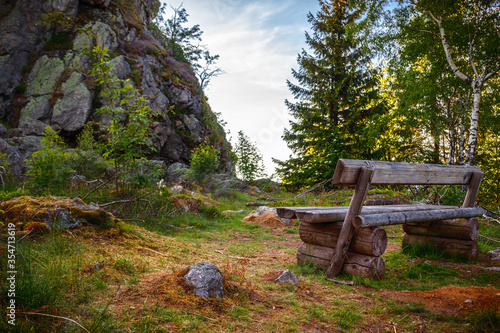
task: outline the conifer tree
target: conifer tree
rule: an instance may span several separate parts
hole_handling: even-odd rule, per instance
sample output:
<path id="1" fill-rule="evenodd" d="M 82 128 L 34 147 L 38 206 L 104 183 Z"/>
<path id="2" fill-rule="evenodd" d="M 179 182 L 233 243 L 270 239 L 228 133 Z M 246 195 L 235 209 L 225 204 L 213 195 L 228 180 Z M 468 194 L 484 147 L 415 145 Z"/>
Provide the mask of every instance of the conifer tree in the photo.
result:
<path id="1" fill-rule="evenodd" d="M 348 26 L 361 17 L 361 10 L 349 7 L 349 0 L 319 0 L 321 10 L 315 15 L 308 13 L 308 20 L 312 27 L 312 34 L 306 33 L 306 42 L 311 51 L 302 50 L 297 59 L 299 70 L 292 70 L 292 74 L 298 84 L 287 81 L 288 86 L 296 101 L 285 101 L 290 113 L 296 119 L 290 123 L 291 128 L 285 131 L 283 137 L 294 154 L 286 161 L 274 160 L 278 165 L 277 172 L 285 184 L 297 187 L 316 183 L 332 176 L 335 165 L 339 158 L 375 158 L 377 153 L 374 147 L 374 137 L 377 130 L 375 124 L 376 114 L 384 110 L 378 102 L 378 93 L 375 86 L 377 82 L 376 76 L 369 68 L 369 57 L 364 55 L 355 37 L 348 34 Z"/>
<path id="2" fill-rule="evenodd" d="M 262 156 L 259 151 L 255 144 L 251 142 L 250 138 L 243 133 L 243 131 L 238 131 L 238 141 L 235 147 L 235 153 L 237 157 L 237 161 L 236 165 L 238 173 L 242 180 L 247 181 L 252 181 L 259 177 L 265 176 L 265 168 L 263 164 Z"/>

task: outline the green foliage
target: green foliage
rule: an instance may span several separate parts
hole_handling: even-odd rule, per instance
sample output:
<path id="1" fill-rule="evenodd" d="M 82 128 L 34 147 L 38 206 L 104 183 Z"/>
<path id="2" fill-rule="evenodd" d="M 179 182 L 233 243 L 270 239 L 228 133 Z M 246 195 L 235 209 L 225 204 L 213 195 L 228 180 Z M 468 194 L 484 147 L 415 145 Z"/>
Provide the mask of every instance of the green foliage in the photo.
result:
<path id="1" fill-rule="evenodd" d="M 73 42 L 72 38 L 69 34 L 65 32 L 60 32 L 62 33 L 54 33 L 46 44 L 45 43 L 44 50 L 46 51 L 63 50 L 67 50 L 72 48 Z"/>
<path id="2" fill-rule="evenodd" d="M 71 156 L 62 138 L 51 127 L 47 127 L 41 143 L 42 149 L 32 154 L 31 158 L 27 160 L 29 181 L 30 188 L 37 193 L 66 187 L 70 181 L 70 175 L 75 172 L 70 166 L 68 162 Z"/>
<path id="3" fill-rule="evenodd" d="M 216 67 L 216 63 L 219 59 L 219 55 L 212 55 L 206 47 L 200 44 L 203 32 L 198 24 L 191 27 L 184 27 L 188 20 L 188 14 L 185 8 L 182 8 L 182 4 L 176 8 L 170 6 L 173 11 L 173 15 L 165 21 L 164 17 L 168 6 L 165 2 L 159 10 L 159 14 L 155 19 L 154 23 L 150 25 L 150 30 L 161 40 L 166 40 L 165 46 L 169 49 L 174 59 L 189 64 L 199 79 L 199 84 L 202 90 L 207 87 L 211 79 L 225 73 L 220 68 Z"/>
<path id="4" fill-rule="evenodd" d="M 50 12 L 44 13 L 41 15 L 37 25 L 41 24 L 46 25 L 58 30 L 67 31 L 71 31 L 77 26 L 82 25 L 83 21 L 78 17 L 70 15 L 58 10 L 55 10 Z"/>
<path id="5" fill-rule="evenodd" d="M 9 170 L 9 162 L 7 158 L 7 154 L 5 153 L 0 153 L 0 179 L 2 183 L 2 187 L 5 187 L 4 177 L 7 175 L 7 170 Z"/>
<path id="6" fill-rule="evenodd" d="M 191 156 L 189 172 L 189 176 L 198 182 L 202 182 L 207 179 L 208 176 L 214 174 L 219 165 L 219 156 L 217 150 L 213 147 L 207 144 L 203 144 L 193 150 Z"/>
<path id="7" fill-rule="evenodd" d="M 238 141 L 235 146 L 234 151 L 237 157 L 236 167 L 238 174 L 243 181 L 252 181 L 259 177 L 265 177 L 265 168 L 263 164 L 262 156 L 256 146 L 256 144 L 251 142 L 249 137 L 244 134 L 243 131 L 238 131 Z"/>
<path id="8" fill-rule="evenodd" d="M 192 27 L 185 27 L 184 25 L 188 20 L 188 16 L 186 9 L 182 8 L 182 4 L 177 8 L 170 6 L 173 11 L 173 15 L 165 21 L 164 16 L 168 5 L 165 2 L 160 9 L 159 14 L 155 19 L 156 31 L 161 33 L 158 37 L 167 37 L 167 46 L 171 51 L 174 58 L 178 60 L 192 65 L 196 61 L 200 58 L 201 50 L 190 42 L 192 40 L 197 41 L 201 41 L 202 32 L 199 25 L 195 25 Z"/>
<path id="9" fill-rule="evenodd" d="M 96 111 L 111 117 L 110 124 L 105 127 L 106 135 L 104 145 L 101 150 L 105 159 L 111 159 L 120 178 L 129 182 L 134 186 L 140 186 L 148 181 L 154 181 L 158 178 L 159 170 L 152 167 L 143 160 L 148 153 L 154 151 L 155 147 L 151 139 L 153 135 L 151 125 L 155 116 L 160 114 L 156 111 L 152 110 L 144 96 L 140 94 L 139 90 L 133 88 L 129 81 L 119 79 L 112 71 L 112 66 L 109 61 L 109 55 L 106 48 L 97 45 L 90 53 L 93 59 L 93 65 L 89 72 L 94 76 L 96 84 L 102 94 L 105 105 Z M 90 148 L 97 147 L 92 138 L 92 134 L 84 132 L 82 138 L 82 144 Z M 137 170 L 150 169 L 140 175 Z"/>
<path id="10" fill-rule="evenodd" d="M 128 259 L 124 258 L 119 258 L 121 259 L 116 260 L 113 265 L 116 269 L 121 270 L 121 271 L 130 275 L 134 275 L 136 271 L 136 269 L 133 263 L 133 262 Z"/>
<path id="11" fill-rule="evenodd" d="M 380 156 L 381 147 L 375 146 L 375 139 L 380 131 L 376 116 L 384 112 L 376 86 L 378 78 L 376 72 L 370 68 L 370 58 L 363 52 L 358 40 L 348 33 L 348 27 L 361 18 L 363 12 L 358 8 L 350 8 L 347 1 L 337 1 L 333 3 L 326 1 L 320 1 L 320 11 L 315 15 L 308 13 L 308 21 L 312 26 L 313 34 L 306 33 L 306 42 L 311 50 L 312 55 L 303 50 L 298 56 L 299 70 L 292 70 L 292 74 L 298 84 L 287 81 L 288 86 L 296 101 L 285 101 L 290 113 L 295 119 L 290 125 L 290 129 L 285 131 L 283 137 L 294 154 L 286 161 L 274 160 L 278 165 L 277 172 L 285 184 L 296 188 L 315 184 L 331 177 L 338 158 L 358 158 L 375 159 Z"/>
<path id="12" fill-rule="evenodd" d="M 24 94 L 26 90 L 26 83 L 23 81 L 21 81 L 17 87 L 15 89 L 15 93 L 18 94 Z"/>
<path id="13" fill-rule="evenodd" d="M 479 198 L 482 204 L 493 204 L 498 202 L 498 195 L 495 189 L 500 179 L 498 158 L 500 146 L 498 97 L 499 81 L 498 75 L 500 46 L 497 31 L 490 27 L 499 25 L 498 2 L 489 0 L 467 1 L 443 1 L 393 2 L 382 0 L 366 0 L 359 3 L 369 9 L 367 15 L 353 28 L 353 32 L 359 35 L 370 48 L 378 50 L 386 74 L 381 89 L 391 109 L 383 120 L 385 130 L 383 135 L 377 139 L 377 145 L 385 147 L 383 159 L 388 160 L 445 164 L 455 164 L 474 163 L 481 167 L 485 175 Z M 451 53 L 447 59 L 442 33 L 443 32 Z M 480 106 L 478 117 L 473 116 L 473 110 Z"/>
<path id="14" fill-rule="evenodd" d="M 144 158 L 131 160 L 127 165 L 127 172 L 122 174 L 121 178 L 132 188 L 138 189 L 146 187 L 147 184 L 158 181 L 163 172 L 162 166 L 158 164 Z"/>
<path id="15" fill-rule="evenodd" d="M 468 321 L 471 325 L 473 330 L 476 332 L 500 332 L 500 314 L 494 309 L 483 309 L 468 316 Z"/>

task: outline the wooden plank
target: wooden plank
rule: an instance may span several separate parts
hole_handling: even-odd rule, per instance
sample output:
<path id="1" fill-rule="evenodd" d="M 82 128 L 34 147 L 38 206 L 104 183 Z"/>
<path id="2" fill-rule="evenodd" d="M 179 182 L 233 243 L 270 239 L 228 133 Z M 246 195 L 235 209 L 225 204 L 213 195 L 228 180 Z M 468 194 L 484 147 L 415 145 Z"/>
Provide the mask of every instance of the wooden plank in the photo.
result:
<path id="1" fill-rule="evenodd" d="M 313 207 L 277 207 L 277 215 L 282 218 L 296 219 L 296 212 L 300 211 L 313 210 L 329 210 L 338 208 L 341 209 L 346 209 L 347 211 L 348 206 L 334 207 L 317 207 L 311 206 Z"/>
<path id="2" fill-rule="evenodd" d="M 311 223 L 339 222 L 344 220 L 348 210 L 348 207 L 331 207 L 329 210 L 328 207 L 320 207 L 323 209 L 313 209 L 295 210 L 295 217 L 301 221 Z M 445 206 L 421 204 L 412 205 L 408 204 L 409 205 L 394 205 L 372 206 L 363 206 L 359 215 L 366 215 L 388 213 L 396 212 L 428 210 L 450 209 L 459 208 L 455 206 Z"/>
<path id="3" fill-rule="evenodd" d="M 355 189 L 345 218 L 342 227 L 336 247 L 334 256 L 332 258 L 329 269 L 327 271 L 327 276 L 330 278 L 339 274 L 342 268 L 345 256 L 347 252 L 354 232 L 353 221 L 354 217 L 358 215 L 360 212 L 368 190 L 371 177 L 373 173 L 373 170 L 367 167 L 363 167 L 360 172 L 358 181 Z"/>
<path id="4" fill-rule="evenodd" d="M 355 230 L 351 242 L 350 246 L 348 251 L 373 256 L 379 256 L 383 254 L 387 247 L 387 235 L 385 230 L 380 228 L 364 228 Z M 306 243 L 335 248 L 342 226 L 342 222 L 314 224 L 303 222 L 301 222 L 299 226 L 299 235 L 301 240 Z"/>
<path id="5" fill-rule="evenodd" d="M 356 184 L 361 168 L 366 167 L 373 168 L 374 172 L 370 183 L 374 185 L 412 184 L 417 185 L 469 185 L 473 173 L 482 173 L 478 167 L 472 166 L 441 165 L 392 162 L 372 161 L 340 159 L 337 164 L 332 183 L 340 185 L 352 185 Z"/>
<path id="6" fill-rule="evenodd" d="M 475 172 L 472 177 L 470 183 L 469 182 L 467 193 L 462 206 L 463 208 L 470 207 L 474 207 L 477 196 L 481 182 L 483 177 L 483 173 L 481 172 Z"/>
<path id="7" fill-rule="evenodd" d="M 453 255 L 458 255 L 463 256 L 470 260 L 475 260 L 478 256 L 478 246 L 476 241 L 472 241 L 428 236 L 423 235 L 405 234 L 403 238 L 403 247 L 419 245 L 431 245 L 435 246 L 440 250 L 448 254 Z"/>
<path id="8" fill-rule="evenodd" d="M 385 265 L 383 259 L 379 257 L 368 256 L 356 253 L 347 252 L 345 260 L 341 271 L 350 275 L 373 278 L 382 278 L 385 273 Z M 320 268 L 325 269 L 329 268 L 331 260 L 335 251 L 334 249 L 317 245 L 307 244 L 304 243 L 298 247 L 297 259 L 299 263 L 311 263 Z"/>
<path id="9" fill-rule="evenodd" d="M 484 211 L 481 207 L 474 207 L 472 208 L 463 208 L 453 209 L 437 210 L 419 211 L 403 212 L 387 214 L 359 215 L 355 217 L 353 223 L 354 227 L 359 228 L 383 226 L 400 224 L 442 220 L 448 219 L 467 218 L 477 217 L 483 215 Z"/>
<path id="10" fill-rule="evenodd" d="M 457 219 L 433 221 L 423 225 L 415 224 L 403 224 L 403 230 L 408 234 L 415 234 L 447 238 L 469 240 L 477 240 L 479 233 L 479 226 L 477 218 L 471 218 L 469 219 Z M 371 228 L 366 228 L 367 230 L 371 230 Z M 358 230 L 364 230 L 363 228 Z"/>

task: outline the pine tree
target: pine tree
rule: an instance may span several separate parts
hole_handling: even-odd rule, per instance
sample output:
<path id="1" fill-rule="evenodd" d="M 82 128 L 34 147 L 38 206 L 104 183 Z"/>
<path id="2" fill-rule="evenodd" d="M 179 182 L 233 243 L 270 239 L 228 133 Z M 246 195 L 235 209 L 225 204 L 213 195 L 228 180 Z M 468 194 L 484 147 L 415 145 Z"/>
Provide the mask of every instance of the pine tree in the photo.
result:
<path id="1" fill-rule="evenodd" d="M 238 141 L 235 147 L 235 153 L 237 157 L 237 161 L 236 165 L 238 173 L 242 180 L 247 181 L 252 181 L 259 177 L 265 176 L 265 168 L 264 168 L 262 156 L 259 151 L 255 144 L 251 142 L 249 137 L 244 134 L 243 131 L 238 131 Z"/>
<path id="2" fill-rule="evenodd" d="M 320 0 L 320 11 L 315 15 L 308 13 L 308 20 L 313 30 L 312 34 L 306 33 L 306 41 L 312 54 L 303 49 L 298 58 L 299 70 L 292 70 L 292 74 L 298 84 L 287 81 L 289 89 L 295 98 L 295 102 L 285 101 L 290 113 L 296 119 L 290 123 L 291 128 L 285 131 L 283 137 L 294 154 L 288 161 L 275 161 L 278 165 L 277 171 L 284 183 L 297 187 L 314 184 L 332 176 L 335 165 L 339 158 L 372 158 L 376 156 L 373 137 L 377 131 L 375 124 L 376 114 L 384 110 L 378 102 L 378 93 L 375 86 L 377 82 L 376 77 L 368 67 L 370 58 L 363 54 L 355 38 L 348 34 L 347 27 L 359 19 L 362 13 L 359 9 L 349 7 L 349 0 L 336 0 L 328 1 Z"/>

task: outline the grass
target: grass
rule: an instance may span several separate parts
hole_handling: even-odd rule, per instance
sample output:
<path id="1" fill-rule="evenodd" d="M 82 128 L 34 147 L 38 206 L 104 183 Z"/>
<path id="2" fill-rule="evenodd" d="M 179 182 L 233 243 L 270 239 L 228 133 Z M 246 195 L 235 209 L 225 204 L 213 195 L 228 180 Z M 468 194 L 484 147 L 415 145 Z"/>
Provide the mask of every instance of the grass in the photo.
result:
<path id="1" fill-rule="evenodd" d="M 244 205 L 257 199 L 235 192 L 230 199 L 216 198 L 217 204 L 211 206 L 206 198 L 199 212 L 178 212 L 168 197 L 152 194 L 144 201 L 109 207 L 116 215 L 125 219 L 109 229 L 98 229 L 88 226 L 71 233 L 57 229 L 49 234 L 25 238 L 17 242 L 17 268 L 19 272 L 16 298 L 20 311 L 44 313 L 74 319 L 91 332 L 252 332 L 256 331 L 275 332 L 360 332 L 372 329 L 391 332 L 418 331 L 424 326 L 426 332 L 495 331 L 498 327 L 499 313 L 485 309 L 458 316 L 431 311 L 421 300 L 402 301 L 384 296 L 386 292 L 402 295 L 412 291 L 425 292 L 446 286 L 487 288 L 500 284 L 499 273 L 484 270 L 481 261 L 467 262 L 444 257 L 430 248 L 406 250 L 392 249 L 385 253 L 386 276 L 380 280 L 341 275 L 335 279 L 354 282 L 354 286 L 336 284 L 325 280 L 325 271 L 310 265 L 297 264 L 295 257 L 299 240 L 297 223 L 283 229 L 268 229 L 241 221 L 252 209 Z M 205 302 L 172 285 L 161 284 L 154 278 L 162 274 L 170 275 L 185 266 L 204 261 L 212 262 L 220 268 L 224 276 L 237 289 L 221 302 Z M 0 331 L 13 332 L 81 332 L 80 328 L 67 320 L 34 316 L 18 316 L 15 328 L 7 324 L 4 317 L 0 319 Z M 340 201 L 349 196 L 347 191 L 318 198 L 307 195 L 296 200 L 293 194 L 279 193 L 280 198 L 291 199 L 283 202 L 304 205 Z M 275 284 L 268 276 L 277 270 L 291 269 L 302 281 L 298 286 Z M 90 195 L 86 202 L 111 202 L 119 199 L 103 189 Z M 400 227 L 386 229 L 394 248 L 401 244 L 402 231 Z M 481 220 L 481 233 L 493 238 L 499 236 L 498 227 Z M 6 262 L 2 256 L 0 279 L 6 279 Z M 480 240 L 480 251 L 484 252 L 493 246 Z M 226 210 L 240 211 L 244 213 L 222 214 Z M 385 190 L 375 195 L 394 196 Z M 87 191 L 74 189 L 71 196 Z M 3 296 L 2 307 L 6 306 L 8 299 Z M 6 286 L 2 283 L 2 295 L 6 294 Z M 95 269 L 97 263 L 102 263 L 101 269 Z M 11 188 L 8 193 L 16 193 L 16 188 Z"/>

